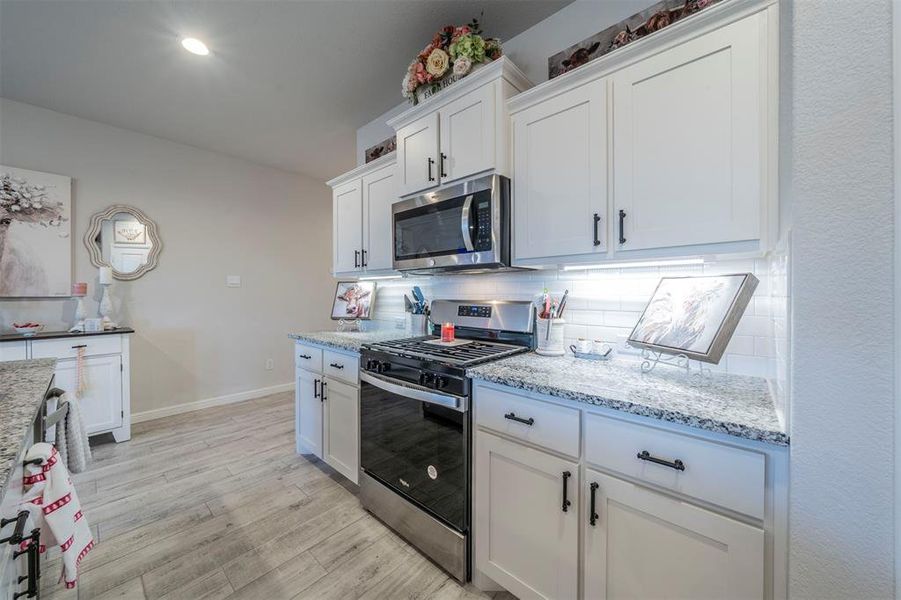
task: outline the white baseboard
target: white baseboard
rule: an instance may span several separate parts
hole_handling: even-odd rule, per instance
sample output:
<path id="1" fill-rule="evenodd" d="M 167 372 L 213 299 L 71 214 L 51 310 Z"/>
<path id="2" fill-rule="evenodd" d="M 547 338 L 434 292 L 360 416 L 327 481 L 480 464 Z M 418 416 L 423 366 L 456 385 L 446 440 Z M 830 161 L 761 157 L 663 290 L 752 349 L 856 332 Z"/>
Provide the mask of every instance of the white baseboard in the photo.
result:
<path id="1" fill-rule="evenodd" d="M 258 398 L 277 393 L 295 390 L 294 382 L 262 388 L 196 401 L 158 409 L 132 413 L 131 420 L 132 424 L 195 411 L 212 407 L 226 405 Z"/>

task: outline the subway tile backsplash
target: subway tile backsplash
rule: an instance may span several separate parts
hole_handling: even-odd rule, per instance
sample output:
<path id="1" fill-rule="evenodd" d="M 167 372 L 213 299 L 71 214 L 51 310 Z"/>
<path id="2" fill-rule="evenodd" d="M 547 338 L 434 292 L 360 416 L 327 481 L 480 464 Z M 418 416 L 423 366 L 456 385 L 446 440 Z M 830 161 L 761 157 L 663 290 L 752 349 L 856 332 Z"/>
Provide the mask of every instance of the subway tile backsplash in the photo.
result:
<path id="1" fill-rule="evenodd" d="M 616 345 L 620 352 L 638 352 L 623 345 L 661 277 L 670 276 L 752 272 L 761 281 L 720 364 L 712 366 L 713 370 L 770 378 L 777 393 L 784 392 L 787 356 L 787 260 L 783 254 L 767 259 L 724 260 L 701 265 L 577 271 L 547 270 L 461 276 L 444 275 L 379 281 L 373 327 L 391 328 L 404 319 L 403 294 L 419 284 L 428 300 L 439 298 L 487 300 L 495 299 L 528 300 L 546 288 L 559 297 L 565 289 L 571 290 L 566 312 L 565 336 L 568 345 L 579 338 L 599 339 Z"/>

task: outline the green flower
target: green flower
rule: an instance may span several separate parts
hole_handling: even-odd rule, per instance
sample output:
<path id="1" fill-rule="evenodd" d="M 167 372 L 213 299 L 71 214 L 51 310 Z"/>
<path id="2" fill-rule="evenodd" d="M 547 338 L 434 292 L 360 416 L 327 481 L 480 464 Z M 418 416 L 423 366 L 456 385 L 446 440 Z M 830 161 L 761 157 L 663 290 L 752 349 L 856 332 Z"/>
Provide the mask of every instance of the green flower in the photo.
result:
<path id="1" fill-rule="evenodd" d="M 469 59 L 474 63 L 480 63 L 485 61 L 486 57 L 486 45 L 484 39 L 478 35 L 470 34 L 466 34 L 456 39 L 449 47 L 449 52 L 452 59 L 456 59 L 459 57 L 464 57 Z"/>

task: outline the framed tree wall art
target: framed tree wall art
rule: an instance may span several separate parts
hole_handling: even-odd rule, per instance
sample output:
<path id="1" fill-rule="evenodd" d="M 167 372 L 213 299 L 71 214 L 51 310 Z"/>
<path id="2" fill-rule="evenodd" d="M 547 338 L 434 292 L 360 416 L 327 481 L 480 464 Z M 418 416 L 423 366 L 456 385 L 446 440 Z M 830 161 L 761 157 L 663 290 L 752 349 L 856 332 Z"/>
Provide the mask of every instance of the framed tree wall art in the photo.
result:
<path id="1" fill-rule="evenodd" d="M 70 295 L 72 278 L 71 215 L 71 178 L 64 176 L 0 165 L 0 298 L 29 297 L 65 297 Z"/>

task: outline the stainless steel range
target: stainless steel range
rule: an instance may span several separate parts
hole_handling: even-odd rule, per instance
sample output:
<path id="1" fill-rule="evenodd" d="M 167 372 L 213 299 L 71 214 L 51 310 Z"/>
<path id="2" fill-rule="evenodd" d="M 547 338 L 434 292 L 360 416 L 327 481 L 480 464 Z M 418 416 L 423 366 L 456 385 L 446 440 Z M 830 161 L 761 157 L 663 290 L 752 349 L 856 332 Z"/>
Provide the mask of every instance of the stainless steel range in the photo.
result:
<path id="1" fill-rule="evenodd" d="M 362 505 L 460 581 L 470 579 L 471 479 L 471 448 L 470 381 L 464 373 L 468 367 L 528 351 L 533 345 L 533 309 L 530 302 L 437 300 L 432 303 L 432 323 L 454 322 L 457 341 L 443 344 L 438 337 L 430 336 L 363 345 L 361 357 L 361 495 Z"/>

